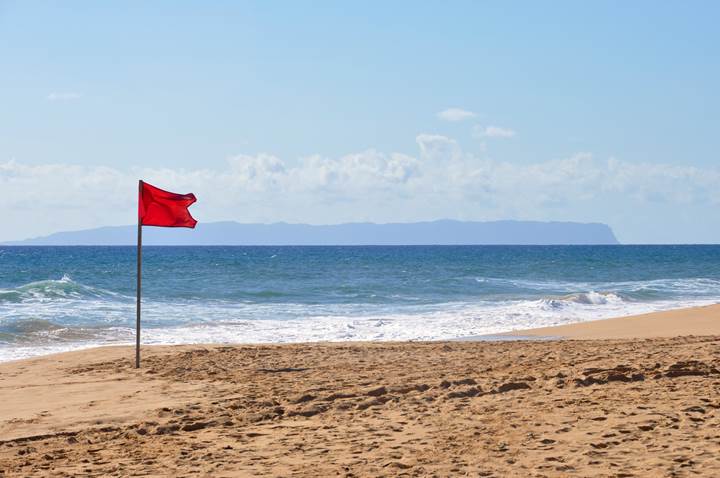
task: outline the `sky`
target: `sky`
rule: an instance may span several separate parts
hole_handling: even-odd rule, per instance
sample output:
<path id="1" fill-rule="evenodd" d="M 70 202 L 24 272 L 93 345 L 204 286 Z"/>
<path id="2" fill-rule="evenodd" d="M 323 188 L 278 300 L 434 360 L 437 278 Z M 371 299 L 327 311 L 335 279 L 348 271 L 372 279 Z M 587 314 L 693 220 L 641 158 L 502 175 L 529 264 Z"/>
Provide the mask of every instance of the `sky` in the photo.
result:
<path id="1" fill-rule="evenodd" d="M 180 193 L 193 192 L 199 197 L 191 211 L 200 221 L 279 222 L 330 224 L 349 222 L 407 222 L 438 219 L 606 222 L 623 243 L 720 243 L 720 3 L 712 1 L 665 2 L 647 1 L 544 2 L 410 1 L 58 2 L 0 1 L 0 241 L 23 239 L 59 231 L 136 223 L 138 178 Z"/>

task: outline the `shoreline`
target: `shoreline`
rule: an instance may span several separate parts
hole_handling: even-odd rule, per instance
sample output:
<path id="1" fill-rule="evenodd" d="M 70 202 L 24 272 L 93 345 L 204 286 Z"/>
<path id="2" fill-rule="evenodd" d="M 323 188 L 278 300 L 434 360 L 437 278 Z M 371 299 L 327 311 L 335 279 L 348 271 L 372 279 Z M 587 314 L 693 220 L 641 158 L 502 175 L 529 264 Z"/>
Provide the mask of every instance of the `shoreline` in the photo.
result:
<path id="1" fill-rule="evenodd" d="M 474 342 L 472 341 L 493 342 L 533 340 L 596 340 L 619 339 L 638 339 L 687 336 L 692 335 L 720 335 L 720 303 L 714 304 L 682 308 L 573 323 L 471 336 L 440 340 L 370 341 L 350 341 L 346 342 L 326 341 L 317 342 L 249 343 L 221 342 L 215 343 L 155 344 L 143 345 L 143 349 L 170 347 L 197 347 L 285 345 L 342 344 L 353 344 L 376 343 L 382 344 L 409 343 Z M 131 347 L 132 343 L 120 343 L 103 345 L 89 345 L 69 350 L 55 351 L 7 360 L 0 360 L 0 365 L 4 364 L 91 350 L 118 347 Z"/>
<path id="2" fill-rule="evenodd" d="M 334 341 L 266 343 L 237 343 L 231 342 L 172 344 L 153 344 L 143 345 L 143 349 L 169 347 L 255 346 L 266 345 L 341 344 L 386 343 L 431 343 L 477 341 L 493 342 L 497 341 L 597 339 L 636 339 L 687 336 L 720 335 L 720 303 L 707 305 L 680 308 L 634 315 L 598 319 L 575 323 L 509 331 L 490 334 L 435 340 L 350 341 L 346 342 Z M 129 347 L 133 345 L 129 342 L 103 345 L 87 345 L 69 350 L 55 351 L 7 360 L 0 360 L 0 365 L 38 358 L 56 356 L 64 354 L 90 350 L 117 347 Z"/>

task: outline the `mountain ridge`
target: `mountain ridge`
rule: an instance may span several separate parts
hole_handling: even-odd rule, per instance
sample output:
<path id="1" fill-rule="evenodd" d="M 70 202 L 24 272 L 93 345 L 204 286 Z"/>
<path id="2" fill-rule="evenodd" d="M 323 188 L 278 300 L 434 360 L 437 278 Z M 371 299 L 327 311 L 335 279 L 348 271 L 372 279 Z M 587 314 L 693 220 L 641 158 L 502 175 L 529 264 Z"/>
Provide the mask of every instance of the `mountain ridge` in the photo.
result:
<path id="1" fill-rule="evenodd" d="M 521 221 L 512 220 L 479 222 L 440 219 L 442 220 L 407 223 L 388 223 L 380 224 L 365 222 L 324 225 L 295 224 L 281 222 L 269 224 L 240 223 L 231 221 L 200 223 L 195 230 L 147 227 L 143 228 L 143 244 L 148 245 L 591 245 L 620 244 L 608 224 L 597 223 Z M 1 245 L 136 245 L 137 225 L 126 226 L 108 226 L 83 230 L 58 232 L 45 236 L 16 241 L 7 241 Z"/>

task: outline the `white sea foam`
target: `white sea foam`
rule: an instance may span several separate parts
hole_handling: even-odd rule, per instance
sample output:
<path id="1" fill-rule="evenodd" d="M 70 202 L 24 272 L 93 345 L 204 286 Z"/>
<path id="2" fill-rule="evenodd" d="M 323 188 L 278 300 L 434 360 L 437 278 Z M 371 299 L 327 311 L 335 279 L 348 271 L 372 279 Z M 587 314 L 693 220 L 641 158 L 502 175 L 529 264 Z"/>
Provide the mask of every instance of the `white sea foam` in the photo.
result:
<path id="1" fill-rule="evenodd" d="M 536 298 L 490 299 L 481 297 L 473 300 L 426 304 L 389 303 L 327 303 L 321 304 L 236 301 L 224 300 L 146 300 L 144 307 L 143 344 L 217 343 L 273 343 L 331 341 L 443 340 L 496 334 L 507 331 L 564 324 L 714 303 L 720 301 L 720 293 L 713 295 L 720 287 L 720 282 L 708 279 L 674 279 L 637 282 L 597 284 L 514 281 L 513 288 L 529 288 L 542 293 Z M 133 298 L 76 283 L 67 277 L 57 280 L 36 282 L 8 290 L 0 290 L 0 361 L 100 345 L 133 343 L 135 309 Z M 673 299 L 643 299 L 647 291 L 672 295 Z M 568 290 L 560 295 L 542 291 Z"/>
<path id="2" fill-rule="evenodd" d="M 300 319 L 278 320 L 274 319 L 226 321 L 219 323 L 207 323 L 170 328 L 155 328 L 146 330 L 145 335 L 148 342 L 161 344 L 215 342 L 260 343 L 328 341 L 399 340 L 442 340 L 494 334 L 515 330 L 580 322 L 599 319 L 715 303 L 715 300 L 671 301 L 629 304 L 613 298 L 600 304 L 578 302 L 571 299 L 559 309 L 554 305 L 549 306 L 546 300 L 513 302 L 502 304 L 440 304 L 427 311 L 412 314 L 394 313 L 363 316 L 331 315 L 307 316 Z"/>
<path id="3" fill-rule="evenodd" d="M 143 329 L 143 344 L 223 343 L 281 343 L 327 341 L 352 341 L 443 340 L 496 334 L 508 331 L 580 322 L 591 320 L 714 303 L 714 300 L 662 301 L 648 303 L 628 302 L 613 294 L 587 293 L 559 298 L 491 303 L 455 303 L 437 304 L 409 312 L 392 312 L 348 315 L 338 314 L 318 314 L 320 307 L 285 304 L 297 310 L 307 308 L 304 315 L 296 318 L 272 319 L 272 307 L 265 305 L 263 311 L 254 311 L 265 319 L 248 318 L 250 306 L 223 304 L 204 305 L 200 304 L 158 304 L 148 307 L 151 325 Z M 26 343 L 0 347 L 0 361 L 99 345 L 133 343 L 133 329 L 126 313 L 133 313 L 131 307 L 115 321 L 109 320 L 106 327 L 76 328 L 54 327 L 50 330 L 35 332 L 33 345 Z M 171 315 L 182 314 L 182 323 L 177 317 L 164 326 L 158 316 L 164 314 Z M 277 309 L 283 305 L 273 304 Z"/>

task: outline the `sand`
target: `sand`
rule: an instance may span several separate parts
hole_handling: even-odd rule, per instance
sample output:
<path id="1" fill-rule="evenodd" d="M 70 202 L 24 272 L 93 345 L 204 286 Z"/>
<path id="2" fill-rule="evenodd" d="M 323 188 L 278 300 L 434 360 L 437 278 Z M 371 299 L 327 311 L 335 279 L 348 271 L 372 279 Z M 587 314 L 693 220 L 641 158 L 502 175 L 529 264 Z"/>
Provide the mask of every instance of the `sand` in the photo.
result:
<path id="1" fill-rule="evenodd" d="M 598 320 L 575 324 L 516 331 L 506 335 L 549 337 L 559 337 L 571 339 L 617 339 L 671 337 L 693 335 L 720 335 L 720 304 L 706 306 L 673 310 L 626 317 Z"/>
<path id="2" fill-rule="evenodd" d="M 131 347 L 107 347 L 0 364 L 0 476 L 491 476 L 546 477 L 563 476 L 720 476 L 720 335 L 642 339 L 521 341 L 506 342 L 374 343 L 239 346 L 146 347 L 143 369 L 133 369 Z M 717 308 L 700 309 L 715 314 Z"/>

